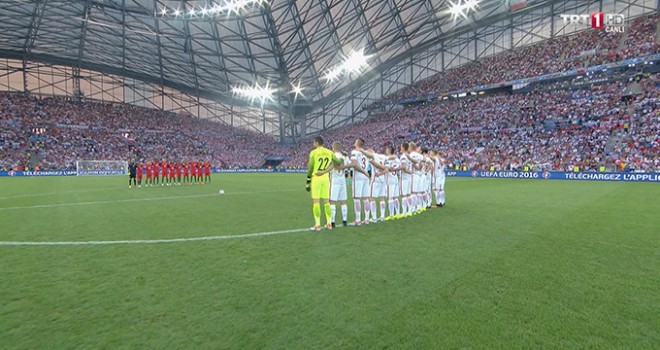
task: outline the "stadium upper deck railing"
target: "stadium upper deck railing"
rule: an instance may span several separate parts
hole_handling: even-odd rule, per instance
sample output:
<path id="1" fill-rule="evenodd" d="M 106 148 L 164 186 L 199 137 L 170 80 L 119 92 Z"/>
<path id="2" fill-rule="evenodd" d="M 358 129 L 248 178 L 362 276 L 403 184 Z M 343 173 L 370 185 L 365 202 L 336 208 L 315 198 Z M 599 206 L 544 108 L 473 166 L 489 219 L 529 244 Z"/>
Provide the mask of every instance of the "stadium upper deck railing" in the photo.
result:
<path id="1" fill-rule="evenodd" d="M 587 67 L 572 69 L 555 73 L 546 74 L 538 76 L 523 78 L 483 85 L 478 85 L 470 88 L 441 92 L 435 91 L 413 97 L 404 98 L 385 102 L 381 102 L 381 104 L 403 104 L 416 102 L 433 100 L 443 96 L 459 95 L 465 93 L 482 91 L 517 85 L 525 85 L 530 83 L 575 77 L 586 73 L 599 72 L 606 70 L 619 68 L 641 64 L 647 62 L 654 62 L 660 60 L 660 53 L 653 54 L 624 60 Z"/>
<path id="2" fill-rule="evenodd" d="M 548 180 L 567 180 L 600 181 L 637 182 L 653 182 L 660 183 L 660 173 L 624 172 L 566 172 L 532 171 L 483 171 L 475 170 L 461 171 L 449 170 L 445 172 L 447 177 L 493 178 L 500 179 L 525 179 Z M 0 171 L 0 177 L 26 177 L 59 176 L 77 176 L 76 170 L 53 170 L 51 171 Z M 305 173 L 307 169 L 260 169 L 241 168 L 237 169 L 213 169 L 213 173 Z M 99 175 L 112 175 L 104 173 Z"/>

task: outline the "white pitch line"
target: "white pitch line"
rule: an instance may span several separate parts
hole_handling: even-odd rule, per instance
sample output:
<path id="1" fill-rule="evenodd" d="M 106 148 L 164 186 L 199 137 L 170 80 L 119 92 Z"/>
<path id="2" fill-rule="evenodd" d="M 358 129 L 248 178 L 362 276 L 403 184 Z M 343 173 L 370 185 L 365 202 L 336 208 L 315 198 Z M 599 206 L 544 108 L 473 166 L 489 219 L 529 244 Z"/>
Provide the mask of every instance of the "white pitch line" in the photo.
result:
<path id="1" fill-rule="evenodd" d="M 215 196 L 222 196 L 217 193 L 213 193 L 211 194 L 205 194 L 181 196 L 156 197 L 113 200 L 101 201 L 77 202 L 49 204 L 26 206 L 4 207 L 0 207 L 0 211 L 18 210 L 25 209 L 35 209 L 59 207 L 105 204 L 120 203 L 130 202 L 153 201 L 175 199 L 181 199 L 198 198 Z M 267 193 L 292 192 L 299 190 L 276 190 L 274 191 L 263 191 L 241 192 L 233 192 L 224 194 L 223 196 L 232 195 L 257 194 Z"/>
<path id="2" fill-rule="evenodd" d="M 116 187 L 109 187 L 107 188 L 94 189 L 84 190 L 76 190 L 57 192 L 35 193 L 8 196 L 0 197 L 0 200 L 5 200 L 21 198 L 32 197 L 41 197 L 50 195 L 69 194 L 86 193 L 90 192 L 109 191 L 115 191 L 120 189 Z M 469 180 L 473 178 L 453 178 L 452 182 Z"/>
<path id="3" fill-rule="evenodd" d="M 186 238 L 166 239 L 144 240 L 127 240 L 105 241 L 63 241 L 41 242 L 35 242 L 23 241 L 25 242 L 0 241 L 0 246 L 71 246 L 94 245 L 118 245 L 141 244 L 182 243 L 180 242 L 208 241 L 234 239 L 257 237 L 277 235 L 310 231 L 312 230 L 308 229 L 296 229 L 277 231 L 253 233 L 240 235 L 234 235 L 212 236 Z"/>
<path id="4" fill-rule="evenodd" d="M 34 197 L 39 197 L 51 195 L 68 194 L 87 193 L 91 192 L 108 191 L 116 191 L 120 189 L 116 187 L 109 187 L 107 188 L 94 189 L 84 190 L 76 190 L 56 192 L 36 193 L 16 195 L 10 196 L 0 197 L 0 200 L 15 199 L 19 198 Z"/>

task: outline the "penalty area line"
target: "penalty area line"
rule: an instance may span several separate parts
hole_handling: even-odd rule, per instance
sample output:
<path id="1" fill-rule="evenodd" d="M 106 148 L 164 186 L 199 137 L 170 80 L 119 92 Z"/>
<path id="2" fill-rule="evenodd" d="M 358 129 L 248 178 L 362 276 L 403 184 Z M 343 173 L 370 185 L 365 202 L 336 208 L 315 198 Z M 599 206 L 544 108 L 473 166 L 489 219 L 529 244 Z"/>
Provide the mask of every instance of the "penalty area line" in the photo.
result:
<path id="1" fill-rule="evenodd" d="M 14 242 L 10 241 L 0 241 L 0 246 L 69 246 L 120 245 L 143 244 L 152 244 L 175 243 L 205 241 L 210 241 L 247 238 L 269 236 L 303 232 L 307 231 L 312 232 L 309 228 L 304 229 L 296 229 L 276 231 L 252 233 L 248 234 L 236 235 L 207 236 L 203 237 L 180 238 L 168 239 L 140 240 L 126 240 L 104 241 L 55 241 L 49 242 L 45 241 L 41 242 L 18 241 Z"/>
<path id="2" fill-rule="evenodd" d="M 209 194 L 188 195 L 178 196 L 148 197 L 144 198 L 135 198 L 112 200 L 99 201 L 77 202 L 47 204 L 24 206 L 4 207 L 0 207 L 0 211 L 6 211 L 28 209 L 36 209 L 51 208 L 75 206 L 95 205 L 104 204 L 125 203 L 149 201 L 155 201 L 177 199 L 187 199 L 220 196 L 218 193 L 211 193 Z M 297 190 L 272 190 L 270 191 L 262 191 L 240 192 L 225 193 L 221 196 L 243 195 L 252 194 L 274 193 L 289 192 L 299 191 Z"/>

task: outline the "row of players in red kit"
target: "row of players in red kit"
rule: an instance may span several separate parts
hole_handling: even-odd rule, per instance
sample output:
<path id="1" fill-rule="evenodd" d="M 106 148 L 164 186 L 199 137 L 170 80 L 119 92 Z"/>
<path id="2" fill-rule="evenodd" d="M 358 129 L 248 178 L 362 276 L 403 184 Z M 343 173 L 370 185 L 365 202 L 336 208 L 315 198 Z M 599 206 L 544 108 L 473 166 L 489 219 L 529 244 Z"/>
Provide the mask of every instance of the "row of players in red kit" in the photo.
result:
<path id="1" fill-rule="evenodd" d="M 143 177 L 146 176 L 145 187 L 154 186 L 166 186 L 186 184 L 203 184 L 211 182 L 211 167 L 209 162 L 188 162 L 181 163 L 159 162 L 152 162 L 145 164 L 139 163 L 135 165 L 135 177 L 131 171 L 129 182 L 129 189 L 131 186 L 131 180 L 133 180 L 133 185 L 140 189 L 142 183 Z"/>

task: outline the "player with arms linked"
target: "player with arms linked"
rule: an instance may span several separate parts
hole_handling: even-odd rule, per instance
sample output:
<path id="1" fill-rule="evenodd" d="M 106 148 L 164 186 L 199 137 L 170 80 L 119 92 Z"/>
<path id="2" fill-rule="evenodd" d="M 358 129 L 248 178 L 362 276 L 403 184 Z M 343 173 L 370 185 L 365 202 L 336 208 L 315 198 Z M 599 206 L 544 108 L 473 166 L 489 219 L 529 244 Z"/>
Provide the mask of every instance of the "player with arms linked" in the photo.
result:
<path id="1" fill-rule="evenodd" d="M 346 153 L 342 152 L 342 145 L 338 142 L 333 142 L 332 149 L 337 158 L 341 159 L 343 163 L 339 165 L 333 163 L 325 171 L 316 173 L 317 176 L 325 172 L 330 173 L 331 178 L 330 193 L 330 199 L 332 227 L 334 228 L 337 209 L 335 203 L 340 202 L 343 226 L 347 226 L 347 221 L 348 209 L 346 204 L 347 196 L 347 187 L 345 171 L 352 168 L 355 173 L 360 173 L 368 177 L 368 173 L 353 164 Z"/>
<path id="2" fill-rule="evenodd" d="M 331 207 L 329 202 L 330 182 L 330 178 L 327 169 L 333 164 L 342 165 L 342 160 L 336 156 L 330 149 L 323 147 L 324 139 L 320 136 L 316 136 L 313 142 L 314 148 L 309 155 L 308 168 L 306 186 L 306 190 L 311 193 L 313 212 L 315 221 L 315 225 L 312 230 L 317 231 L 321 231 L 321 207 L 320 202 L 324 199 L 324 210 L 326 218 L 326 229 L 332 229 L 331 218 Z"/>

